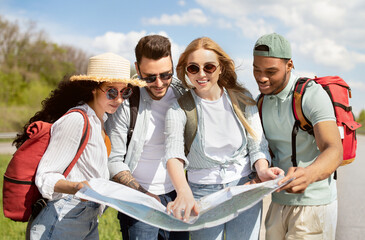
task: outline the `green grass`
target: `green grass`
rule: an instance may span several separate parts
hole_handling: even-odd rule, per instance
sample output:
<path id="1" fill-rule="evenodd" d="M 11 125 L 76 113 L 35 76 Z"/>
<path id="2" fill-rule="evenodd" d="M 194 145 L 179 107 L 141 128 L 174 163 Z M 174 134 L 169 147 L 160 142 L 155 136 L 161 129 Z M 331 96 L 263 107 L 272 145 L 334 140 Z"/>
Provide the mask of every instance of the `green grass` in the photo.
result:
<path id="1" fill-rule="evenodd" d="M 7 165 L 11 158 L 11 155 L 0 155 L 0 182 L 1 188 L 0 195 L 1 199 L 0 214 L 0 235 L 2 240 L 21 240 L 25 239 L 25 232 L 27 223 L 17 222 L 11 220 L 5 217 L 3 213 L 2 194 L 3 180 L 3 176 L 6 170 Z M 108 208 L 103 215 L 99 219 L 99 231 L 100 239 L 104 240 L 122 239 L 120 231 L 119 223 L 117 217 L 117 211 L 112 208 Z"/>
<path id="2" fill-rule="evenodd" d="M 358 128 L 356 131 L 357 134 L 360 134 L 365 135 L 365 122 L 360 123 L 362 124 L 362 127 Z"/>

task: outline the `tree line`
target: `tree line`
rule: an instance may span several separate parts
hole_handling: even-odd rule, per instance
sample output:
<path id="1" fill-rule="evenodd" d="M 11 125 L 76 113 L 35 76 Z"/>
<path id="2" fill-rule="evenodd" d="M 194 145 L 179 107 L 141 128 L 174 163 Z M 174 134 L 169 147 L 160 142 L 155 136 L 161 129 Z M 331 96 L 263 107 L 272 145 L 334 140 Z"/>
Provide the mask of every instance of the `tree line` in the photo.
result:
<path id="1" fill-rule="evenodd" d="M 19 105 L 27 105 L 34 106 L 39 105 L 40 101 L 45 98 L 64 76 L 72 74 L 85 73 L 87 68 L 87 61 L 90 56 L 84 51 L 71 46 L 57 44 L 48 40 L 44 32 L 36 29 L 35 23 L 29 22 L 22 26 L 17 22 L 11 22 L 0 16 L 0 101 L 2 105 L 10 106 Z"/>
<path id="2" fill-rule="evenodd" d="M 28 117 L 36 110 L 40 108 L 40 103 L 57 85 L 67 75 L 86 73 L 89 54 L 80 49 L 66 45 L 62 45 L 49 41 L 45 32 L 37 29 L 35 22 L 29 22 L 21 26 L 17 21 L 11 22 L 0 16 L 0 110 L 5 114 L 5 119 L 0 120 L 0 131 L 7 131 L 19 128 Z M 365 110 L 362 110 L 356 120 L 365 125 Z M 26 115 L 24 109 L 28 109 L 29 113 Z M 131 68 L 131 72 L 134 74 L 135 70 Z M 8 120 L 6 115 L 11 115 Z"/>

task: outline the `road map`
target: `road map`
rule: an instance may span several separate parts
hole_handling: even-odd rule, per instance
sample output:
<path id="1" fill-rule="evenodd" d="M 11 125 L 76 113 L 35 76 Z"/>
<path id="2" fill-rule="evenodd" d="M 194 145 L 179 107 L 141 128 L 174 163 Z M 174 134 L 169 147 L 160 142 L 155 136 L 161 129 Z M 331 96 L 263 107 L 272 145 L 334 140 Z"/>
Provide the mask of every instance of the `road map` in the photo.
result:
<path id="1" fill-rule="evenodd" d="M 86 186 L 76 193 L 77 197 L 102 204 L 113 208 L 127 215 L 153 226 L 170 231 L 191 231 L 219 225 L 224 223 L 236 217 L 240 213 L 251 207 L 260 201 L 267 195 L 289 182 L 280 185 L 276 184 L 284 177 L 280 176 L 277 179 L 257 184 L 229 187 L 212 194 L 206 196 L 197 201 L 200 208 L 200 212 L 198 216 L 191 216 L 187 223 L 176 218 L 172 215 L 167 214 L 165 206 L 152 197 L 138 191 L 117 183 L 103 179 L 93 179 L 89 181 L 91 188 Z"/>

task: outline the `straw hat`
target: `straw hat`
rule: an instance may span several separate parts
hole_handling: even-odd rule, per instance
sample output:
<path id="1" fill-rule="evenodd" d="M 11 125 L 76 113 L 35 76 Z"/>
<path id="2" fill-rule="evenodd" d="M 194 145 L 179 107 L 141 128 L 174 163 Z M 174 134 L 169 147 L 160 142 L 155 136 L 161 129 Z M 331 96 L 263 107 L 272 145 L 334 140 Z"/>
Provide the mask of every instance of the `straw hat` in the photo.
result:
<path id="1" fill-rule="evenodd" d="M 147 85 L 146 82 L 142 81 L 137 78 L 130 78 L 130 62 L 126 59 L 120 56 L 113 53 L 105 53 L 89 58 L 88 64 L 87 75 L 75 75 L 70 78 L 71 81 L 88 80 L 99 82 L 117 82 L 131 84 L 135 86 L 143 87 Z"/>

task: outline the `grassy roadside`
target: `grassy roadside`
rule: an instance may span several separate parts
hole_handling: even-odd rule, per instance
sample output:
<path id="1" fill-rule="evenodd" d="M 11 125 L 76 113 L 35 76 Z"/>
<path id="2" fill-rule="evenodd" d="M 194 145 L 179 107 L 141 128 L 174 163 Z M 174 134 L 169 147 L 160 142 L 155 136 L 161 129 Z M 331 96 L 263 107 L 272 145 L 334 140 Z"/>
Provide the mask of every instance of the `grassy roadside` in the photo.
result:
<path id="1" fill-rule="evenodd" d="M 0 105 L 0 112 L 2 113 L 2 117 L 0 119 L 0 132 L 16 132 L 20 131 L 26 122 L 38 111 L 39 111 L 39 108 L 22 106 L 4 106 Z"/>
<path id="2" fill-rule="evenodd" d="M 1 204 L 0 209 L 0 233 L 1 239 L 6 240 L 21 240 L 25 239 L 25 232 L 27 223 L 17 222 L 11 220 L 5 217 L 3 213 L 2 194 L 3 180 L 3 176 L 6 170 L 6 168 L 12 156 L 0 154 L 0 189 Z M 117 217 L 117 211 L 112 208 L 108 208 L 104 214 L 99 219 L 99 235 L 101 240 L 106 239 L 123 239 L 120 232 L 119 223 Z"/>

